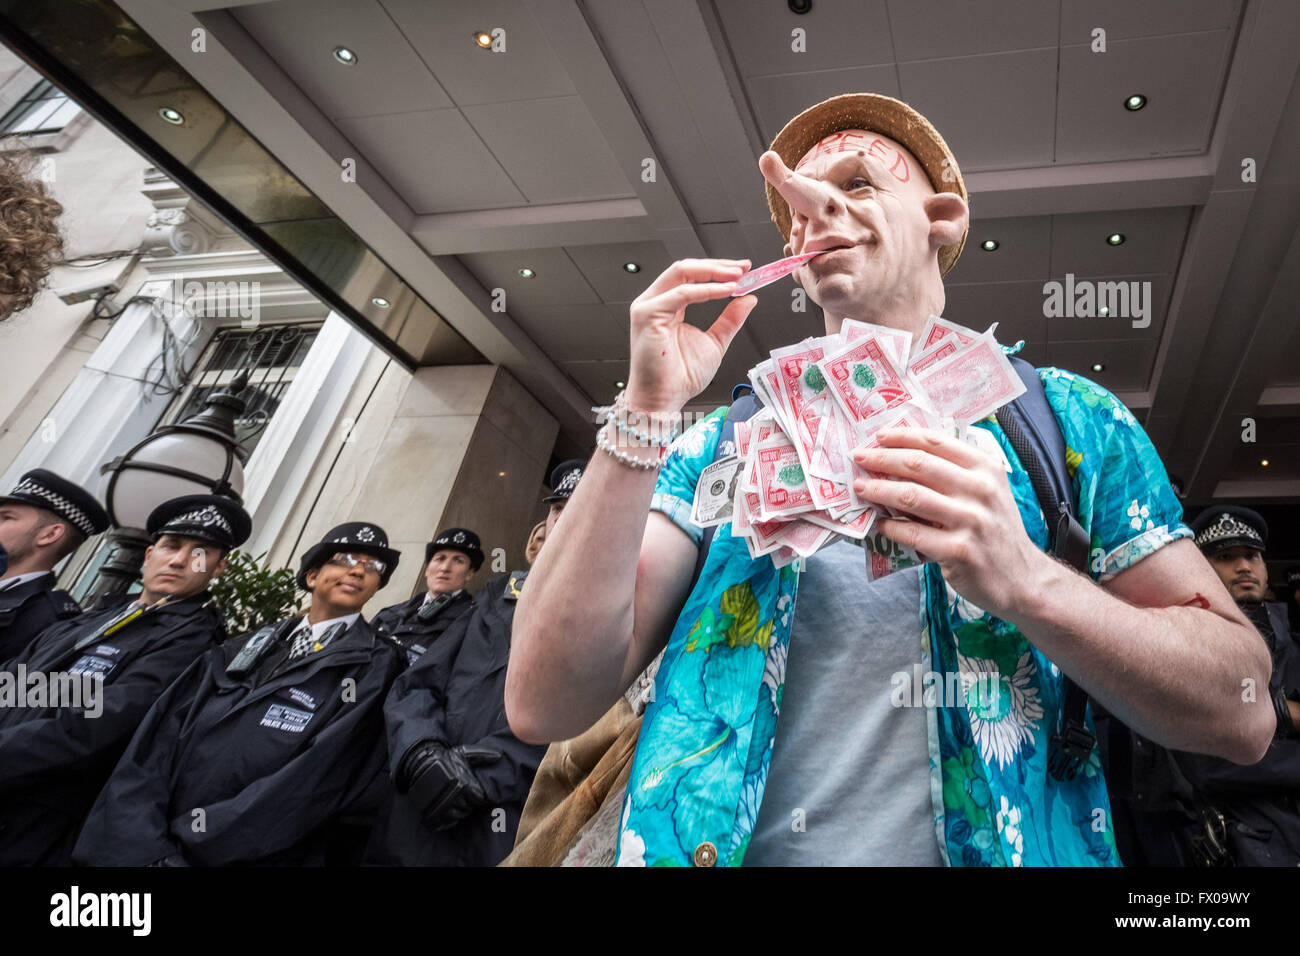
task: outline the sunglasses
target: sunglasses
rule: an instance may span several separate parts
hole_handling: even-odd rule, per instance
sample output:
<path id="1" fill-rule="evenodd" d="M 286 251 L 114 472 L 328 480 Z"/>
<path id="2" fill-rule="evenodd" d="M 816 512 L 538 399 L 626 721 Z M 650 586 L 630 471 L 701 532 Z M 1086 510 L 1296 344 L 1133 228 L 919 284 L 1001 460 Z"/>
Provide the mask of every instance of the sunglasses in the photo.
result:
<path id="1" fill-rule="evenodd" d="M 350 569 L 359 565 L 367 572 L 372 572 L 382 575 L 386 569 L 386 563 L 381 560 L 367 556 L 359 556 L 349 553 L 344 554 L 336 554 L 325 563 Z"/>

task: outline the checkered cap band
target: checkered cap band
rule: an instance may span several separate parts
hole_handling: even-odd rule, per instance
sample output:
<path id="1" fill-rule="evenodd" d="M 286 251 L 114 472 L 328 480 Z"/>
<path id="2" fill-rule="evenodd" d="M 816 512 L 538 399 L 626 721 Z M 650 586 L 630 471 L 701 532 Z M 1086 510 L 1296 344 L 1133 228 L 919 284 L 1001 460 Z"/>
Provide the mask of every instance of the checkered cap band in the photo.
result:
<path id="1" fill-rule="evenodd" d="M 1264 542 L 1258 530 L 1250 524 L 1233 515 L 1225 513 L 1221 515 L 1195 538 L 1196 545 L 1202 549 L 1219 541 L 1227 539 L 1247 539 L 1251 542 L 1255 542 L 1260 549 L 1264 550 Z"/>
<path id="2" fill-rule="evenodd" d="M 196 525 L 208 528 L 215 527 L 220 529 L 233 539 L 234 535 L 232 527 L 223 514 L 213 506 L 209 505 L 200 509 L 179 515 L 167 522 L 162 530 L 175 526 L 192 526 Z"/>
<path id="3" fill-rule="evenodd" d="M 572 493 L 581 479 L 583 472 L 582 468 L 575 468 L 565 475 L 555 490 L 555 494 L 559 495 Z"/>
<path id="4" fill-rule="evenodd" d="M 53 490 L 31 479 L 24 479 L 10 494 L 11 498 L 23 495 L 34 496 L 48 503 L 47 508 L 71 523 L 82 533 L 89 536 L 94 534 L 94 523 L 84 511 L 66 498 Z"/>

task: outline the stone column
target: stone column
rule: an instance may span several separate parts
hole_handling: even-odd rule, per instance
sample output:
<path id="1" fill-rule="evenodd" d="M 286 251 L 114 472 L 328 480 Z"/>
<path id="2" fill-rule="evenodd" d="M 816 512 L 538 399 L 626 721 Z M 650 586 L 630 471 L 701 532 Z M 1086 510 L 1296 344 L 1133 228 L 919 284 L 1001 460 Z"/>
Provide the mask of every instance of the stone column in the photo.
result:
<path id="1" fill-rule="evenodd" d="M 503 367 L 486 365 L 421 368 L 411 375 L 392 362 L 373 381 L 360 403 L 349 402 L 342 415 L 353 419 L 347 440 L 337 443 L 337 455 L 317 463 L 317 474 L 282 528 L 271 556 L 275 563 L 297 567 L 298 556 L 335 524 L 364 519 L 381 525 L 402 557 L 396 574 L 364 610 L 368 616 L 423 589 L 424 546 L 440 528 L 455 525 L 474 530 L 482 539 L 486 561 L 469 585 L 474 591 L 498 574 L 526 566 L 523 552 L 529 530 L 546 512 L 541 504 L 546 470 L 558 431 L 558 423 Z"/>

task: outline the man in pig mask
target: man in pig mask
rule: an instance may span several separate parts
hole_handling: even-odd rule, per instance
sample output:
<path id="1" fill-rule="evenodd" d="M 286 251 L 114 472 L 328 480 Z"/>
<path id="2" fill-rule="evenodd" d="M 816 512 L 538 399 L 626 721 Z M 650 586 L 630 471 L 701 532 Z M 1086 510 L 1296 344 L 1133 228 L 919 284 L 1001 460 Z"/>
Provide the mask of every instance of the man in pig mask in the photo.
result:
<path id="1" fill-rule="evenodd" d="M 880 431 L 878 448 L 853 453 L 858 465 L 894 480 L 862 479 L 861 496 L 922 520 L 880 519 L 876 530 L 929 560 L 868 583 L 861 551 L 846 541 L 824 548 L 799 569 L 752 556 L 724 523 L 698 565 L 704 534 L 689 518 L 697 480 L 717 451 L 727 409 L 717 409 L 670 443 L 682 407 L 707 386 L 756 298 L 736 297 L 706 331 L 683 322 L 686 305 L 729 297 L 748 260 L 676 261 L 632 305 L 630 367 L 626 391 L 615 400 L 571 510 L 532 570 L 516 616 L 506 691 L 507 718 L 521 740 L 568 739 L 591 725 L 666 645 L 640 736 L 620 824 L 619 865 L 1116 865 L 1106 792 L 1094 747 L 1065 778 L 1049 770 L 1049 741 L 1062 730 L 1065 674 L 1122 719 L 1165 744 L 1246 763 L 1257 761 L 1274 733 L 1272 706 L 1242 702 L 1241 681 L 1268 682 L 1268 653 L 1191 540 L 1161 463 L 1143 429 L 1109 391 L 1067 371 L 1043 368 L 1038 376 L 1069 448 L 1077 516 L 1089 536 L 1090 578 L 1043 553 L 1048 532 L 1025 467 L 992 415 L 971 427 L 988 431 L 1000 454 L 924 427 Z M 955 157 L 929 121 L 902 102 L 876 94 L 847 94 L 811 107 L 788 123 L 759 162 L 787 254 L 822 251 L 794 274 L 835 334 L 846 317 L 918 334 L 946 303 L 942 278 L 960 254 L 969 227 L 965 188 Z M 993 699 L 940 701 L 934 706 L 896 706 L 891 678 L 914 669 L 992 679 Z M 790 329 L 791 342 L 815 330 Z"/>

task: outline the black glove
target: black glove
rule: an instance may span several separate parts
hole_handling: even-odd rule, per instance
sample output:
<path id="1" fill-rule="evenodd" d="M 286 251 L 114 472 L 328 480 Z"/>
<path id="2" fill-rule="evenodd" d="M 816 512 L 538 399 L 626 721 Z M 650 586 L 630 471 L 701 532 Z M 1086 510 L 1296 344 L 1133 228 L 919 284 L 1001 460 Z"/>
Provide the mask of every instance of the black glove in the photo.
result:
<path id="1" fill-rule="evenodd" d="M 499 760 L 501 752 L 484 748 L 448 747 L 434 740 L 424 740 L 412 745 L 400 763 L 395 781 L 399 793 L 406 793 L 428 826 L 439 831 L 453 827 L 486 802 L 486 795 L 472 768 Z"/>
<path id="2" fill-rule="evenodd" d="M 1288 690 L 1284 687 L 1280 687 L 1273 695 L 1273 703 L 1277 719 L 1277 728 L 1274 736 L 1282 738 L 1293 737 L 1297 735 L 1297 727 L 1292 719 L 1288 704 Z"/>

